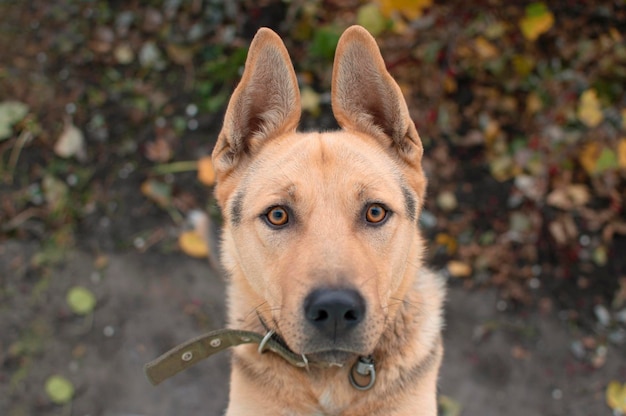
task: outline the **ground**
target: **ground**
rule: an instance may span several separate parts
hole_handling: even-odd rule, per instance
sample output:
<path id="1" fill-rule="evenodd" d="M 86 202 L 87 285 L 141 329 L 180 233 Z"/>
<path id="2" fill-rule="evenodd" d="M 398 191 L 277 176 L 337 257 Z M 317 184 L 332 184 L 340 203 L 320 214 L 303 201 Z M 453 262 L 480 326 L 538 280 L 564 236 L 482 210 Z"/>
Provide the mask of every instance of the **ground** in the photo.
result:
<path id="1" fill-rule="evenodd" d="M 179 245 L 179 236 L 190 229 L 188 214 L 199 208 L 218 218 L 211 194 L 211 178 L 201 175 L 221 125 L 225 103 L 239 77 L 248 44 L 259 26 L 269 26 L 282 35 L 291 54 L 302 90 L 304 116 L 300 128 L 335 129 L 328 98 L 329 77 L 337 36 L 350 24 L 359 23 L 375 34 L 388 67 L 402 89 L 425 146 L 424 169 L 430 182 L 421 225 L 428 242 L 427 264 L 448 279 L 445 338 L 446 353 L 440 380 L 442 415 L 617 415 L 620 404 L 605 398 L 610 385 L 617 385 L 626 401 L 626 83 L 626 6 L 623 1 L 510 3 L 497 0 L 475 1 L 470 9 L 463 1 L 375 0 L 133 2 L 37 0 L 26 3 L 0 0 L 0 415 L 218 415 L 227 403 L 229 354 L 215 356 L 155 388 L 144 378 L 142 366 L 172 346 L 224 324 L 224 278 Z M 54 375 L 70 382 L 73 395 L 45 390 Z M 81 306 L 67 300 L 76 288 L 84 293 Z"/>
<path id="2" fill-rule="evenodd" d="M 11 242 L 3 245 L 0 254 L 0 272 L 6 277 L 5 286 L 16 291 L 9 304 L 4 304 L 0 328 L 5 338 L 21 337 L 34 350 L 32 361 L 26 364 L 6 360 L 0 377 L 0 413 L 6 415 L 56 415 L 61 414 L 119 416 L 142 415 L 220 415 L 226 404 L 228 387 L 228 354 L 214 356 L 156 387 L 149 383 L 143 373 L 143 365 L 174 345 L 206 331 L 222 327 L 224 320 L 224 281 L 203 261 L 176 254 L 126 252 L 108 253 L 106 270 L 97 268 L 99 254 L 83 250 L 73 250 L 64 264 L 53 271 L 48 285 L 36 298 L 19 290 L 28 277 L 27 259 L 36 251 L 36 245 Z M 577 360 L 570 351 L 571 340 L 579 335 L 553 312 L 547 313 L 530 312 L 523 316 L 497 310 L 498 296 L 494 289 L 468 291 L 452 283 L 446 308 L 445 357 L 440 380 L 440 393 L 460 404 L 463 415 L 546 415 L 596 416 L 612 414 L 605 402 L 606 381 L 626 377 L 626 358 L 623 351 L 609 346 L 606 365 L 597 370 Z M 68 309 L 64 299 L 68 288 L 78 284 L 91 288 L 98 300 L 98 306 L 92 317 L 76 318 Z M 44 381 L 52 374 L 63 374 L 76 386 L 76 394 L 69 410 L 50 403 L 43 390 Z M 18 364 L 26 366 L 20 378 L 11 372 Z"/>

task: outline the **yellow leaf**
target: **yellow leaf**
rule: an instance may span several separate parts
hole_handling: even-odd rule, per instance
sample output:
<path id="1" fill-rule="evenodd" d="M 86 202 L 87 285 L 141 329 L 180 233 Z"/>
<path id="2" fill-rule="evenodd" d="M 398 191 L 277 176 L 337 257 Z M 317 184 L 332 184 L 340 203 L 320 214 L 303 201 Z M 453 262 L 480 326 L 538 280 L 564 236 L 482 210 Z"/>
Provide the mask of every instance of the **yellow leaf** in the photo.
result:
<path id="1" fill-rule="evenodd" d="M 577 116 L 582 123 L 589 127 L 595 127 L 601 123 L 603 119 L 600 103 L 595 90 L 594 89 L 590 89 L 583 92 L 580 99 L 577 111 Z"/>
<path id="2" fill-rule="evenodd" d="M 626 384 L 622 385 L 619 381 L 611 381 L 607 387 L 606 394 L 606 403 L 612 410 L 622 412 L 622 413 L 626 412 Z"/>
<path id="3" fill-rule="evenodd" d="M 198 172 L 197 177 L 200 182 L 208 186 L 214 185 L 216 177 L 215 172 L 213 168 L 212 159 L 209 155 L 201 158 L 198 162 Z"/>
<path id="4" fill-rule="evenodd" d="M 617 148 L 618 161 L 619 167 L 623 169 L 626 169 L 626 137 L 619 140 Z"/>
<path id="5" fill-rule="evenodd" d="M 192 257 L 201 258 L 206 258 L 209 254 L 209 250 L 207 245 L 204 239 L 196 231 L 192 230 L 181 233 L 179 237 L 179 246 L 184 253 Z"/>
<path id="6" fill-rule="evenodd" d="M 526 102 L 526 108 L 527 112 L 534 115 L 535 114 L 540 111 L 543 107 L 543 103 L 541 97 L 535 92 L 530 92 L 527 97 Z"/>
<path id="7" fill-rule="evenodd" d="M 622 122 L 621 122 L 623 130 L 624 129 L 626 129 L 626 108 L 624 109 L 622 109 L 621 112 Z"/>
<path id="8" fill-rule="evenodd" d="M 414 20 L 418 18 L 422 15 L 424 10 L 431 6 L 432 6 L 433 0 L 379 0 L 380 8 L 381 13 L 387 18 L 391 18 L 395 12 L 398 12 L 406 18 L 410 20 Z"/>
<path id="9" fill-rule="evenodd" d="M 379 8 L 376 4 L 370 3 L 360 7 L 357 12 L 357 23 L 369 31 L 373 36 L 377 36 L 382 33 L 387 25 L 388 19 L 383 16 Z"/>
<path id="10" fill-rule="evenodd" d="M 490 59 L 496 57 L 499 53 L 497 48 L 493 44 L 483 37 L 482 36 L 475 39 L 475 49 L 480 58 L 485 59 Z"/>
<path id="11" fill-rule="evenodd" d="M 548 31 L 554 24 L 554 16 L 552 13 L 544 3 L 532 3 L 526 9 L 526 16 L 520 20 L 520 28 L 525 38 L 531 41 L 535 41 L 540 35 Z"/>
<path id="12" fill-rule="evenodd" d="M 448 271 L 452 277 L 465 278 L 469 277 L 472 273 L 472 269 L 470 265 L 466 263 L 459 261 L 452 260 L 448 262 L 447 267 Z"/>
<path id="13" fill-rule="evenodd" d="M 598 143 L 594 142 L 589 142 L 584 146 L 580 155 L 579 156 L 579 161 L 586 172 L 590 175 L 595 174 L 597 160 L 600 154 L 601 149 Z"/>
<path id="14" fill-rule="evenodd" d="M 318 116 L 320 113 L 320 104 L 321 100 L 320 95 L 311 88 L 307 86 L 302 88 L 301 93 L 301 106 L 302 110 L 310 113 L 314 116 Z"/>

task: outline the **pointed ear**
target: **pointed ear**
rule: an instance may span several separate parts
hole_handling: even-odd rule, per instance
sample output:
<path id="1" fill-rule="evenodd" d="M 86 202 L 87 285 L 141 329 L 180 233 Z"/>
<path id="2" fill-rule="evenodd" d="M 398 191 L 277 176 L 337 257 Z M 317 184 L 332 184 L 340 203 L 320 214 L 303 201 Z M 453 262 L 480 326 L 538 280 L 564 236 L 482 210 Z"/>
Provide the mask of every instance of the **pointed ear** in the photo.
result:
<path id="1" fill-rule="evenodd" d="M 244 157 L 256 153 L 265 141 L 296 129 L 300 118 L 300 96 L 295 73 L 288 53 L 280 37 L 269 28 L 261 28 L 255 36 L 250 46 L 242 78 L 231 98 L 225 116 L 224 123 L 212 155 L 218 181 L 237 167 Z"/>
<path id="2" fill-rule="evenodd" d="M 387 71 L 377 43 L 367 30 L 359 26 L 352 26 L 345 31 L 339 40 L 334 61 L 332 85 L 332 107 L 335 117 L 342 128 L 363 133 L 372 136 L 387 147 L 393 147 L 404 161 L 413 166 L 421 167 L 421 159 L 423 152 L 422 144 L 413 122 L 410 117 L 406 102 L 398 85 Z"/>

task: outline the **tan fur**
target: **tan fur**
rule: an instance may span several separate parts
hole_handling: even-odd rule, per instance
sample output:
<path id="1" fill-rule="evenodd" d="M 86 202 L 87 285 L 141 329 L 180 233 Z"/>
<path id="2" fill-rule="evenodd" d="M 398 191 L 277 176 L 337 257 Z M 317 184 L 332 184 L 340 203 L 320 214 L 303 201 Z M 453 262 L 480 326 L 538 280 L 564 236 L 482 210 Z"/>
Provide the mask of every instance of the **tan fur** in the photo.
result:
<path id="1" fill-rule="evenodd" d="M 229 327 L 265 332 L 261 319 L 279 334 L 293 352 L 335 361 L 344 367 L 299 369 L 272 353 L 259 354 L 253 346 L 240 346 L 234 350 L 230 402 L 226 415 L 333 415 L 352 416 L 375 415 L 436 415 L 436 380 L 443 352 L 441 341 L 443 283 L 422 264 L 423 241 L 419 233 L 417 221 L 425 195 L 426 180 L 421 168 L 422 146 L 399 87 L 387 72 L 375 41 L 362 27 L 350 27 L 339 39 L 333 72 L 332 95 L 333 112 L 343 130 L 335 132 L 297 133 L 296 129 L 300 116 L 299 91 L 295 74 L 282 40 L 270 29 L 261 29 L 253 40 L 242 80 L 230 100 L 223 128 L 213 154 L 217 177 L 216 195 L 224 216 L 222 263 L 229 275 L 228 304 Z M 366 302 L 364 321 L 354 330 L 333 340 L 322 338 L 308 326 L 302 309 L 306 295 L 317 288 L 351 287 L 356 289 Z M 377 379 L 373 389 L 364 392 L 354 389 L 348 381 L 348 371 L 358 357 L 372 354 L 376 363 Z M 382 226 L 367 225 L 362 214 L 364 207 L 373 202 L 383 202 L 392 214 Z M 261 218 L 272 206 L 286 206 L 291 209 L 288 226 L 277 231 Z"/>

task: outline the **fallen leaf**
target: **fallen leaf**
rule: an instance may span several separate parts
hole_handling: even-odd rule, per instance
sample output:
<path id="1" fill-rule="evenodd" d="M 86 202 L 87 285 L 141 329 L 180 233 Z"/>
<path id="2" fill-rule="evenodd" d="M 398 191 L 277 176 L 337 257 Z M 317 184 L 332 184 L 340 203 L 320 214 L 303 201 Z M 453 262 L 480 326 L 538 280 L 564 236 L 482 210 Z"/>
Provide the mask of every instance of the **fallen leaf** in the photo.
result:
<path id="1" fill-rule="evenodd" d="M 549 205 L 564 210 L 569 210 L 586 205 L 590 199 L 590 193 L 587 186 L 579 184 L 572 184 L 567 186 L 561 187 L 554 190 L 548 194 L 546 201 Z"/>
<path id="2" fill-rule="evenodd" d="M 13 125 L 20 121 L 28 114 L 29 108 L 26 104 L 16 101 L 5 101 L 0 103 L 0 141 L 7 139 L 11 137 Z"/>
<path id="3" fill-rule="evenodd" d="M 201 258 L 206 258 L 209 254 L 209 249 L 204 239 L 194 230 L 189 230 L 191 231 L 186 231 L 180 234 L 178 242 L 179 242 L 179 246 L 184 253 L 192 257 Z"/>
<path id="4" fill-rule="evenodd" d="M 461 278 L 465 278 L 470 277 L 472 273 L 472 269 L 470 265 L 466 263 L 459 261 L 453 260 L 448 262 L 447 267 L 448 271 L 452 277 Z"/>
<path id="5" fill-rule="evenodd" d="M 450 191 L 443 191 L 438 194 L 436 199 L 438 207 L 442 209 L 443 211 L 448 212 L 452 211 L 457 208 L 458 202 L 456 197 L 454 193 Z"/>
<path id="6" fill-rule="evenodd" d="M 384 31 L 387 26 L 388 19 L 384 16 L 382 14 L 378 6 L 373 3 L 369 3 L 360 7 L 357 12 L 357 23 L 369 31 L 373 36 L 377 36 Z"/>
<path id="7" fill-rule="evenodd" d="M 475 49 L 480 58 L 487 60 L 495 57 L 499 55 L 499 51 L 493 44 L 483 37 L 479 37 L 475 39 L 474 44 Z"/>
<path id="8" fill-rule="evenodd" d="M 547 6 L 541 2 L 535 2 L 537 3 L 532 3 L 526 7 L 525 17 L 520 20 L 520 28 L 525 38 L 531 41 L 535 41 L 540 35 L 548 31 L 554 24 L 554 16 Z"/>
<path id="9" fill-rule="evenodd" d="M 559 245 L 564 245 L 571 241 L 575 241 L 579 235 L 578 230 L 574 221 L 571 216 L 568 215 L 557 220 L 555 220 L 549 223 L 548 228 L 552 236 Z"/>
<path id="10" fill-rule="evenodd" d="M 424 10 L 432 6 L 434 0 L 379 0 L 381 14 L 390 19 L 395 13 L 399 13 L 409 20 L 414 20 L 422 16 Z"/>
<path id="11" fill-rule="evenodd" d="M 601 108 L 600 102 L 598 98 L 597 93 L 594 89 L 588 89 L 582 93 L 579 102 L 577 112 L 577 116 L 580 121 L 588 127 L 594 128 L 601 123 L 604 117 Z"/>
<path id="12" fill-rule="evenodd" d="M 438 404 L 439 412 L 440 416 L 460 416 L 461 414 L 462 408 L 461 404 L 457 401 L 447 396 L 443 395 L 439 395 L 438 400 Z"/>
<path id="13" fill-rule="evenodd" d="M 594 175 L 596 168 L 596 163 L 601 150 L 600 145 L 596 142 L 589 142 L 583 147 L 581 152 L 579 156 L 579 161 L 584 170 L 590 175 Z"/>
<path id="14" fill-rule="evenodd" d="M 606 403 L 613 411 L 617 412 L 626 413 L 626 384 L 622 384 L 618 381 L 614 380 L 609 383 L 607 387 L 606 394 Z"/>
<path id="15" fill-rule="evenodd" d="M 455 253 L 458 247 L 458 243 L 456 239 L 450 235 L 445 233 L 438 233 L 435 238 L 436 244 L 440 246 L 445 247 L 447 254 L 451 255 Z"/>
<path id="16" fill-rule="evenodd" d="M 119 64 L 126 65 L 132 63 L 135 58 L 135 55 L 133 50 L 129 43 L 122 43 L 115 47 L 113 55 L 115 59 Z"/>
<path id="17" fill-rule="evenodd" d="M 109 262 L 109 257 L 103 254 L 99 254 L 96 258 L 94 262 L 94 267 L 99 270 L 103 270 L 104 269 L 108 266 Z"/>
<path id="18" fill-rule="evenodd" d="M 53 375 L 48 378 L 45 383 L 45 391 L 48 396 L 53 403 L 60 405 L 66 404 L 70 402 L 74 394 L 74 387 L 72 383 L 64 377 L 56 375 Z"/>
<path id="19" fill-rule="evenodd" d="M 595 264 L 601 267 L 606 265 L 606 264 L 608 260 L 608 255 L 607 250 L 604 246 L 600 245 L 593 250 L 592 255 L 592 259 Z"/>
<path id="20" fill-rule="evenodd" d="M 603 147 L 596 161 L 595 168 L 595 173 L 602 173 L 608 170 L 617 169 L 619 166 L 617 155 L 613 150 L 606 147 Z"/>
<path id="21" fill-rule="evenodd" d="M 172 186 L 169 184 L 151 179 L 144 182 L 141 186 L 141 190 L 144 195 L 158 204 L 163 207 L 167 207 L 171 205 L 172 201 Z"/>
<path id="22" fill-rule="evenodd" d="M 210 186 L 214 185 L 216 178 L 211 156 L 206 156 L 199 159 L 198 164 L 198 172 L 197 177 L 199 181 L 205 185 Z"/>
<path id="23" fill-rule="evenodd" d="M 533 115 L 540 111 L 543 107 L 543 102 L 541 98 L 535 91 L 529 93 L 526 99 L 526 110 L 529 114 Z"/>
<path id="24" fill-rule="evenodd" d="M 321 111 L 320 106 L 320 95 L 310 87 L 302 87 L 301 94 L 301 106 L 302 110 L 308 112 L 315 117 L 319 115 Z"/>
<path id="25" fill-rule="evenodd" d="M 65 123 L 64 129 L 54 147 L 54 151 L 59 157 L 68 158 L 75 156 L 80 161 L 85 161 L 86 159 L 85 140 L 82 131 L 77 128 L 72 122 L 69 121 Z"/>
<path id="26" fill-rule="evenodd" d="M 154 141 L 148 142 L 145 147 L 145 154 L 148 159 L 154 162 L 158 162 L 162 163 L 170 160 L 172 156 L 172 150 L 167 140 L 162 138 L 158 138 Z"/>
<path id="27" fill-rule="evenodd" d="M 42 181 L 42 188 L 46 202 L 53 213 L 60 213 L 68 206 L 69 200 L 69 190 L 67 184 L 64 182 L 51 175 L 45 175 Z"/>
<path id="28" fill-rule="evenodd" d="M 96 304 L 96 299 L 92 292 L 88 289 L 84 287 L 80 286 L 73 286 L 68 292 L 66 296 L 66 301 L 72 311 L 73 312 L 78 315 L 87 315 L 93 312 L 94 308 Z"/>
<path id="29" fill-rule="evenodd" d="M 618 164 L 620 168 L 625 169 L 626 169 L 626 138 L 622 138 L 618 143 L 617 148 L 617 152 Z"/>

